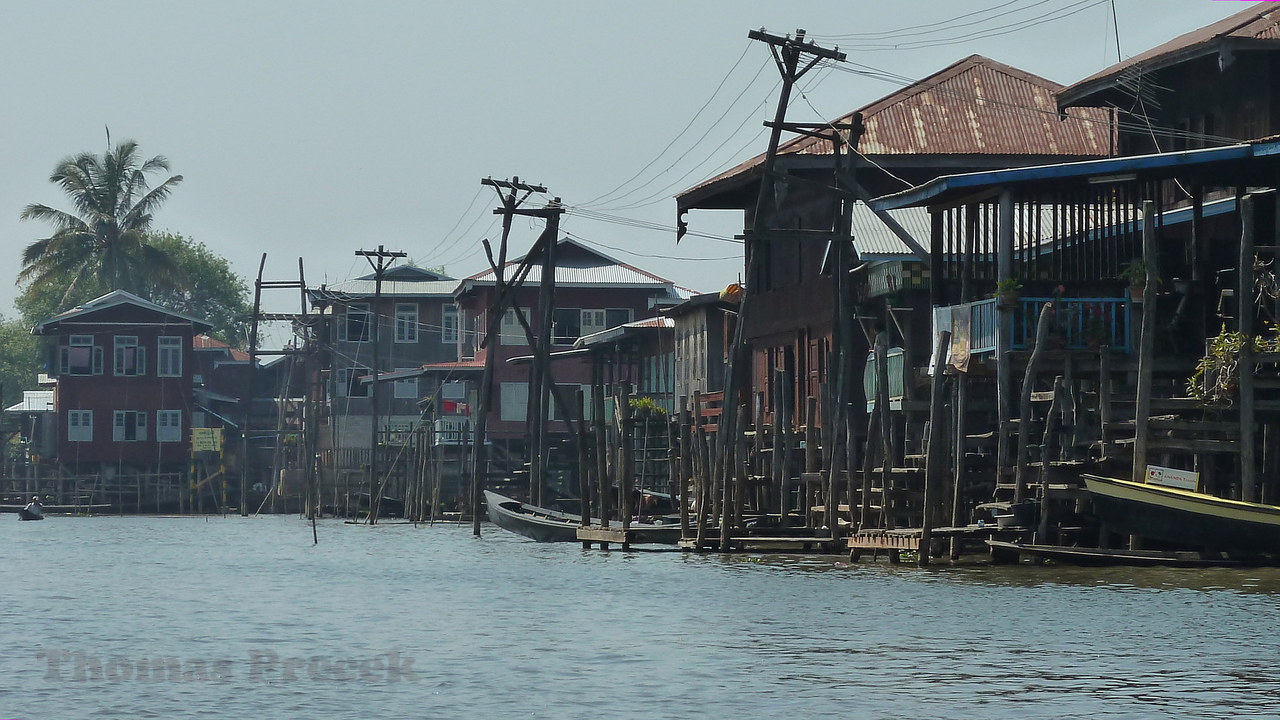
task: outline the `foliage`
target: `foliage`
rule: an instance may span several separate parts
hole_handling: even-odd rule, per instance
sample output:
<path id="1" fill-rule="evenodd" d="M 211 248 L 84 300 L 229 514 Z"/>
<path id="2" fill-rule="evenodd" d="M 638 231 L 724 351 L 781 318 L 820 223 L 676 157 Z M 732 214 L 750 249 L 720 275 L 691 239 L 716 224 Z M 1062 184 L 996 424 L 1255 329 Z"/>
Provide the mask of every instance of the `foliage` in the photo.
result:
<path id="1" fill-rule="evenodd" d="M 1022 289 L 1022 285 L 1014 278 L 1005 278 L 998 281 L 996 285 L 995 294 L 1000 295 L 1015 293 Z"/>
<path id="2" fill-rule="evenodd" d="M 147 242 L 170 257 L 183 282 L 174 288 L 166 283 L 142 282 L 129 291 L 169 309 L 209 321 L 213 326 L 210 334 L 234 346 L 242 347 L 246 345 L 251 311 L 248 286 L 245 280 L 233 271 L 226 260 L 210 250 L 202 243 L 171 232 L 147 234 Z M 29 327 L 58 313 L 66 296 L 61 285 L 56 279 L 48 283 L 28 285 L 14 303 Z M 71 307 L 107 293 L 116 288 L 100 286 L 95 279 L 80 285 L 68 299 Z"/>
<path id="3" fill-rule="evenodd" d="M 71 307 L 85 285 L 136 292 L 143 286 L 175 285 L 180 279 L 170 256 L 146 242 L 154 212 L 183 179 L 176 174 L 151 187 L 147 178 L 152 173 L 169 171 L 168 161 L 162 155 L 143 160 L 134 141 L 124 141 L 99 156 L 86 151 L 60 160 L 49 179 L 61 188 L 74 208 L 72 213 L 36 203 L 25 206 L 20 219 L 51 223 L 54 233 L 25 247 L 18 280 L 27 290 L 56 283 L 65 290 L 55 307 L 58 311 Z"/>
<path id="4" fill-rule="evenodd" d="M 1246 336 L 1241 333 L 1227 330 L 1224 326 L 1218 336 L 1210 339 L 1206 354 L 1201 358 L 1187 383 L 1187 394 L 1206 403 L 1229 402 L 1237 395 L 1239 373 L 1238 369 L 1240 353 L 1246 343 Z M 1280 352 L 1280 335 L 1275 334 L 1280 329 L 1273 325 L 1271 337 L 1252 337 L 1253 352 Z"/>
<path id="5" fill-rule="evenodd" d="M 31 334 L 28 326 L 20 320 L 11 320 L 0 318 L 0 402 L 7 407 L 19 401 L 24 390 L 33 390 L 37 388 L 37 373 L 41 367 L 37 338 Z"/>
<path id="6" fill-rule="evenodd" d="M 633 397 L 629 399 L 630 407 L 634 416 L 641 417 L 658 417 L 666 415 L 666 410 L 653 399 L 649 397 Z"/>
<path id="7" fill-rule="evenodd" d="M 1134 258 L 1127 263 L 1121 270 L 1118 276 L 1120 279 L 1128 281 L 1131 285 L 1138 286 L 1146 284 L 1147 276 L 1147 268 L 1144 260 L 1140 258 Z"/>

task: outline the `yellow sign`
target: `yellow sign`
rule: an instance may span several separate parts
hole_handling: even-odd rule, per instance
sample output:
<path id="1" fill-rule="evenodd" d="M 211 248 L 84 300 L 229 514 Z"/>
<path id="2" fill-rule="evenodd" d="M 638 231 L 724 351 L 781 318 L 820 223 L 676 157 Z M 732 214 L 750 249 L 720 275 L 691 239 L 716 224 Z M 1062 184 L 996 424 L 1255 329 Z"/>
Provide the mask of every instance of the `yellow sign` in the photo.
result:
<path id="1" fill-rule="evenodd" d="M 191 428 L 191 436 L 192 452 L 219 452 L 222 448 L 222 428 Z"/>

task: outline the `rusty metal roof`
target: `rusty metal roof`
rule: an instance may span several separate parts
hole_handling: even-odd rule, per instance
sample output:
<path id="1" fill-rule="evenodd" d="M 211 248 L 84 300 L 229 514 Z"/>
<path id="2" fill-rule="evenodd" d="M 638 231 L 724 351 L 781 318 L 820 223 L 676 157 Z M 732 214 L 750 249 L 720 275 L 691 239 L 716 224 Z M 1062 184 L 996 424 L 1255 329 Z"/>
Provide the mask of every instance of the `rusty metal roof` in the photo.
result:
<path id="1" fill-rule="evenodd" d="M 839 118 L 835 123 L 849 123 L 855 113 L 861 112 L 866 127 L 858 148 L 861 154 L 871 156 L 920 155 L 1040 155 L 1082 157 L 1100 157 L 1110 155 L 1111 137 L 1108 111 L 1090 108 L 1072 109 L 1064 119 L 1059 115 L 1055 96 L 1063 85 L 979 55 L 972 55 L 924 79 Z M 701 193 L 702 189 L 758 173 L 764 159 L 763 153 L 680 194 L 678 198 Z M 829 155 L 833 153 L 830 141 L 800 136 L 779 146 L 779 155 Z"/>
<path id="2" fill-rule="evenodd" d="M 1225 60 L 1236 49 L 1267 48 L 1280 48 L 1280 7 L 1274 2 L 1260 2 L 1227 18 L 1182 35 L 1170 41 L 1108 68 L 1062 90 L 1059 95 L 1059 102 L 1063 107 L 1087 103 L 1093 95 L 1123 82 L 1136 74 L 1147 73 L 1210 54 L 1222 54 Z"/>

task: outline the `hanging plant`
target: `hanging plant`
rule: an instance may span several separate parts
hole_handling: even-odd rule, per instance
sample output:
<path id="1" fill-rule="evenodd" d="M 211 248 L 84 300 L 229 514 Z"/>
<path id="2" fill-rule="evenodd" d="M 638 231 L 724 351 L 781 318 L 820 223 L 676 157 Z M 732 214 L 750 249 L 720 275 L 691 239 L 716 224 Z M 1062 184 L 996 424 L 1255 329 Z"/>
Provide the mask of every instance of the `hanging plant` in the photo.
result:
<path id="1" fill-rule="evenodd" d="M 1187 394 L 1206 403 L 1229 403 L 1238 395 L 1239 371 L 1239 357 L 1247 338 L 1241 333 L 1227 330 L 1224 326 L 1222 331 L 1209 341 L 1206 354 L 1201 358 L 1187 383 Z M 1276 335 L 1277 327 L 1273 325 L 1271 337 L 1252 337 L 1253 352 L 1280 352 L 1280 335 Z"/>

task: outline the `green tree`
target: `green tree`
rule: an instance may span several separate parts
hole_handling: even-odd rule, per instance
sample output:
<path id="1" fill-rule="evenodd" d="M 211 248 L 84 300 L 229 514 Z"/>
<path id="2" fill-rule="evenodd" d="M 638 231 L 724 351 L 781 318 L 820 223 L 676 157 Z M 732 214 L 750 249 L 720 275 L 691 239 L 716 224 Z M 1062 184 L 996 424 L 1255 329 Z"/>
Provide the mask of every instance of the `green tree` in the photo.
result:
<path id="1" fill-rule="evenodd" d="M 37 339 L 30 332 L 30 327 L 20 320 L 10 320 L 0 317 L 0 392 L 0 403 L 7 407 L 18 401 L 22 396 L 22 391 L 37 389 L 37 375 L 44 369 L 40 360 Z"/>
<path id="2" fill-rule="evenodd" d="M 147 234 L 146 243 L 169 256 L 183 282 L 176 286 L 144 282 L 129 291 L 169 309 L 209 321 L 213 326 L 210 334 L 234 346 L 242 347 L 247 344 L 248 329 L 252 310 L 247 282 L 232 270 L 227 260 L 211 251 L 205 244 L 172 232 L 165 231 Z M 69 300 L 68 308 L 112 291 L 96 282 L 83 284 L 68 299 L 56 277 L 51 282 L 29 284 L 15 301 L 27 328 L 58 313 L 65 299 Z"/>
<path id="3" fill-rule="evenodd" d="M 22 267 L 18 275 L 19 284 L 29 289 L 57 282 L 64 291 L 55 309 L 71 308 L 82 287 L 122 289 L 137 293 L 145 286 L 175 286 L 180 279 L 172 258 L 146 241 L 154 212 L 182 180 L 180 175 L 171 176 L 151 188 L 147 175 L 170 170 L 167 159 L 159 155 L 143 161 L 134 141 L 124 141 L 100 156 L 85 152 L 60 160 L 49 179 L 63 190 L 75 210 L 68 212 L 37 203 L 27 205 L 20 219 L 47 222 L 55 228 L 53 234 L 28 245 L 22 254 Z"/>

